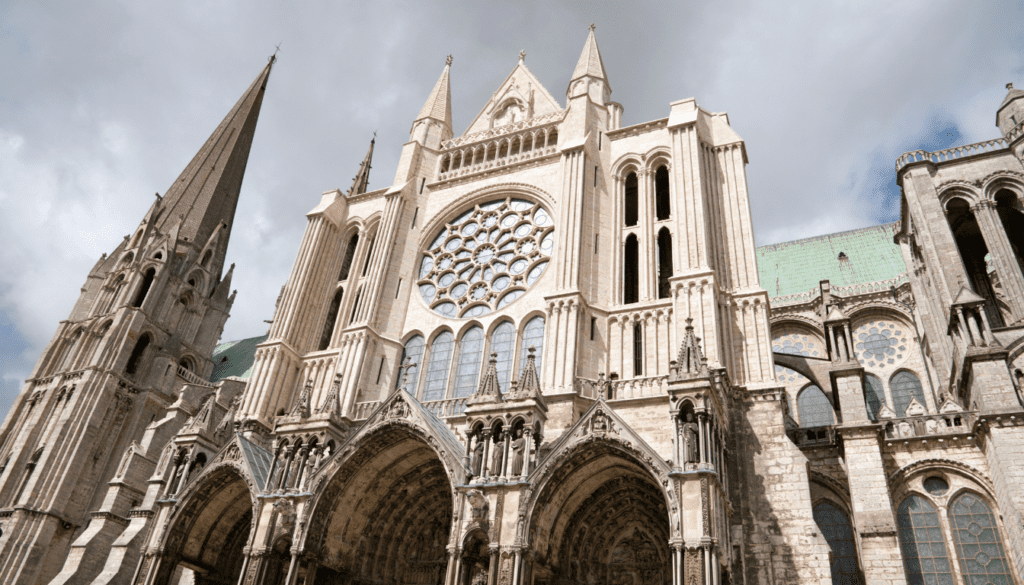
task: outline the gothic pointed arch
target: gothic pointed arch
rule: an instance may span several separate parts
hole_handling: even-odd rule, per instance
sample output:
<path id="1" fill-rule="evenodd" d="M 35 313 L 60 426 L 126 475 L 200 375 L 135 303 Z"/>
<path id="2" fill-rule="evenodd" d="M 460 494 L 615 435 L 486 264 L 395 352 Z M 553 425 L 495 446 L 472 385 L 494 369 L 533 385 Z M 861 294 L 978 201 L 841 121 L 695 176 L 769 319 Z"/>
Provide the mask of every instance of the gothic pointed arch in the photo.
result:
<path id="1" fill-rule="evenodd" d="M 629 573 L 646 575 L 645 582 L 670 583 L 672 562 L 668 541 L 679 535 L 678 500 L 672 490 L 667 490 L 669 466 L 600 398 L 553 446 L 550 453 L 530 476 L 531 488 L 520 504 L 516 541 L 540 552 L 534 563 L 535 574 L 554 580 L 614 582 Z"/>
<path id="2" fill-rule="evenodd" d="M 243 569 L 244 559 L 243 549 L 248 542 L 257 504 L 258 489 L 243 467 L 235 462 L 221 461 L 216 465 L 209 466 L 193 479 L 177 497 L 179 504 L 177 512 L 170 518 L 167 530 L 162 539 L 163 554 L 160 558 L 148 557 L 145 562 L 157 562 L 155 585 L 169 584 L 177 566 L 201 569 L 211 582 L 237 582 Z M 145 566 L 141 574 L 147 574 Z"/>
<path id="3" fill-rule="evenodd" d="M 297 525 L 296 546 L 302 551 L 316 554 L 320 560 L 316 581 L 347 575 L 361 580 L 436 583 L 443 577 L 446 565 L 446 547 L 450 542 L 456 512 L 455 487 L 467 481 L 467 470 L 461 463 L 462 447 L 450 430 L 404 390 L 399 390 L 382 403 L 366 421 L 311 478 L 310 487 L 313 496 Z"/>

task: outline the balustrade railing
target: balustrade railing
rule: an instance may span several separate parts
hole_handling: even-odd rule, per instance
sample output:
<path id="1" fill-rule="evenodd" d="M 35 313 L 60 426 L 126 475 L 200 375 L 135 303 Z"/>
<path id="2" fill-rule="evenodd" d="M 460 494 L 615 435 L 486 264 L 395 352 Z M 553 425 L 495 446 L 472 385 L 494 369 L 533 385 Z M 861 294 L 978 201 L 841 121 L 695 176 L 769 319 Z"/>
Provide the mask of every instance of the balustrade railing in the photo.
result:
<path id="1" fill-rule="evenodd" d="M 200 377 L 183 366 L 179 365 L 177 369 L 177 375 L 188 383 L 194 385 L 209 387 L 214 387 L 211 382 L 204 380 Z"/>
<path id="2" fill-rule="evenodd" d="M 938 414 L 929 414 L 882 421 L 886 439 L 893 439 L 963 434 L 970 434 L 978 414 L 972 411 Z"/>
<path id="3" fill-rule="evenodd" d="M 897 287 L 909 281 L 907 273 L 901 273 L 894 278 L 875 282 L 841 286 L 835 286 L 831 287 L 832 293 L 840 295 L 855 295 L 866 294 L 874 292 L 888 292 L 893 286 Z"/>
<path id="4" fill-rule="evenodd" d="M 366 420 L 373 411 L 380 405 L 380 401 L 370 401 L 364 402 L 356 403 L 353 408 L 352 420 L 359 421 Z"/>
<path id="5" fill-rule="evenodd" d="M 929 161 L 937 163 L 995 151 L 1006 148 L 1009 142 L 1005 137 L 967 145 L 954 147 L 938 151 L 930 152 L 921 150 L 906 152 L 897 159 L 895 169 L 898 173 L 906 165 L 916 162 Z"/>
<path id="6" fill-rule="evenodd" d="M 564 118 L 565 112 L 553 112 L 553 113 L 524 120 L 455 138 L 449 141 L 446 148 L 451 148 L 477 142 L 489 138 L 512 134 L 519 131 L 537 127 L 551 122 L 560 121 Z"/>
<path id="7" fill-rule="evenodd" d="M 439 418 L 445 418 L 462 416 L 466 408 L 467 397 L 425 402 L 421 404 Z"/>
<path id="8" fill-rule="evenodd" d="M 578 377 L 575 381 L 575 390 L 578 395 L 587 398 L 596 399 L 603 396 L 606 400 L 616 400 L 668 395 L 668 374 L 660 376 L 642 377 L 620 380 L 607 380 L 601 381 Z"/>

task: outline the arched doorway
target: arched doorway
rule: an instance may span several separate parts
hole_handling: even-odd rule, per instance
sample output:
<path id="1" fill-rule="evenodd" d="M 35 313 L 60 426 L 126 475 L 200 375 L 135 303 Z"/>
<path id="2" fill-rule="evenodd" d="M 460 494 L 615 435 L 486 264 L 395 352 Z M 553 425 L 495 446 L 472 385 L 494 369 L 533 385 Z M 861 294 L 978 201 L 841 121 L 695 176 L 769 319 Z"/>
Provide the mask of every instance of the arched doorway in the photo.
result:
<path id="1" fill-rule="evenodd" d="M 535 502 L 529 522 L 529 542 L 536 556 L 525 577 L 537 585 L 601 583 L 639 585 L 672 584 L 672 559 L 669 547 L 670 524 L 665 495 L 650 473 L 620 446 L 610 442 L 594 442 L 581 447 L 561 465 L 543 485 Z"/>
<path id="2" fill-rule="evenodd" d="M 243 549 L 249 540 L 253 514 L 252 493 L 241 472 L 228 464 L 212 470 L 193 487 L 181 495 L 181 510 L 174 518 L 166 540 L 165 553 L 161 559 L 154 585 L 175 585 L 181 582 L 201 584 L 237 583 L 243 569 L 244 559 Z"/>
<path id="3" fill-rule="evenodd" d="M 417 428 L 396 424 L 386 427 L 362 439 L 354 451 L 340 454 L 341 459 L 329 467 L 330 478 L 318 498 L 312 513 L 305 550 L 318 560 L 318 565 L 304 567 L 305 571 L 315 571 L 315 583 L 436 585 L 444 582 L 447 565 L 446 547 L 449 541 L 453 516 L 452 483 L 436 452 Z"/>

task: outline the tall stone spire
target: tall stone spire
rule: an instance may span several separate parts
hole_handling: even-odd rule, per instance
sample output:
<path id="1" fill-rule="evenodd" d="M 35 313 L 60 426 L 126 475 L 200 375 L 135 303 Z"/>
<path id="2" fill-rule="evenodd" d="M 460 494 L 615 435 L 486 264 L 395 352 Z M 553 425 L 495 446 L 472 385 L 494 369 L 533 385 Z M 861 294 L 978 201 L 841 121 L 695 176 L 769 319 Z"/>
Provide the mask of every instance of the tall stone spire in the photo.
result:
<path id="1" fill-rule="evenodd" d="M 446 60 L 445 68 L 420 112 L 416 120 L 432 119 L 441 122 L 450 130 L 452 126 L 451 93 L 449 74 L 452 61 L 450 54 Z"/>
<path id="2" fill-rule="evenodd" d="M 356 195 L 366 193 L 368 187 L 371 164 L 375 141 L 375 135 L 373 136 L 367 152 L 361 164 L 358 172 L 348 193 L 348 196 Z"/>
<path id="3" fill-rule="evenodd" d="M 587 76 L 593 77 L 601 80 L 608 84 L 608 82 L 602 60 L 595 37 L 595 26 L 591 24 L 586 42 L 578 62 L 571 78 L 570 83 Z"/>
<path id="4" fill-rule="evenodd" d="M 157 227 L 166 234 L 179 223 L 177 235 L 202 247 L 220 224 L 232 225 L 242 181 L 268 78 L 276 57 L 271 57 L 268 63 L 201 148 L 163 197 L 161 215 Z M 218 242 L 217 256 L 222 258 L 228 243 L 229 229 Z"/>

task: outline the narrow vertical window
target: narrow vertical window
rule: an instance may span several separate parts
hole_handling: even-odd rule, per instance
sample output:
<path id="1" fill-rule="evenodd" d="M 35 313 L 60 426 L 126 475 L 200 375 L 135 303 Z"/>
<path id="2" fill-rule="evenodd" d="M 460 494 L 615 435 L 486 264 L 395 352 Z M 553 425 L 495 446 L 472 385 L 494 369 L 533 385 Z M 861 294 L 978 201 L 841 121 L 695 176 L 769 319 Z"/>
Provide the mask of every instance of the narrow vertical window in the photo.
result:
<path id="1" fill-rule="evenodd" d="M 596 322 L 597 321 L 596 317 L 591 317 L 590 322 L 590 339 L 592 342 L 595 338 Z"/>
<path id="2" fill-rule="evenodd" d="M 515 328 L 511 321 L 504 321 L 492 332 L 490 352 L 498 354 L 496 367 L 498 376 L 499 387 L 506 391 L 510 382 L 512 370 L 515 342 Z"/>
<path id="3" fill-rule="evenodd" d="M 414 209 L 414 213 L 411 224 L 411 229 L 414 229 L 416 226 L 418 214 L 418 207 Z"/>
<path id="4" fill-rule="evenodd" d="M 343 281 L 347 280 L 354 257 L 359 238 L 358 233 L 355 233 L 350 239 L 346 249 L 338 281 Z"/>
<path id="5" fill-rule="evenodd" d="M 379 367 L 378 372 L 376 380 L 376 385 L 379 385 L 381 380 L 382 373 L 385 361 L 385 359 L 382 355 L 379 365 Z"/>
<path id="6" fill-rule="evenodd" d="M 151 268 L 146 271 L 142 284 L 134 302 L 133 303 L 133 307 L 141 307 L 152 285 L 155 275 L 155 268 Z"/>
<path id="7" fill-rule="evenodd" d="M 410 366 L 408 370 L 399 370 L 399 374 L 396 377 L 395 388 L 401 387 L 403 383 L 403 378 L 407 378 L 407 390 L 412 396 L 416 396 L 418 378 L 418 374 L 422 365 L 422 359 L 425 347 L 424 338 L 420 335 L 415 335 L 406 342 L 400 363 L 400 366 L 405 367 L 407 360 Z"/>
<path id="8" fill-rule="evenodd" d="M 596 188 L 597 187 L 598 179 L 598 168 L 596 165 L 594 168 L 594 182 L 593 186 Z"/>
<path id="9" fill-rule="evenodd" d="M 639 251 L 638 240 L 635 234 L 630 234 L 626 239 L 624 256 L 623 261 L 623 302 L 627 304 L 639 302 Z"/>
<path id="10" fill-rule="evenodd" d="M 361 297 L 361 288 L 356 294 L 352 307 L 352 309 L 349 320 L 349 324 L 355 321 L 357 314 Z"/>
<path id="11" fill-rule="evenodd" d="M 828 398 L 817 385 L 810 385 L 800 392 L 797 399 L 798 408 L 801 426 L 807 428 L 829 426 L 834 424 L 833 408 Z"/>
<path id="12" fill-rule="evenodd" d="M 599 234 L 595 233 L 594 236 L 594 254 L 596 255 L 598 252 L 598 250 Z"/>
<path id="13" fill-rule="evenodd" d="M 539 374 L 541 370 L 542 362 L 542 355 L 544 343 L 544 337 L 545 319 L 541 316 L 536 316 L 529 320 L 523 330 L 523 335 L 520 358 L 519 368 L 520 372 L 525 365 L 529 354 L 529 347 L 535 347 L 535 363 Z"/>
<path id="14" fill-rule="evenodd" d="M 627 175 L 625 182 L 624 205 L 624 218 L 626 226 L 635 226 L 638 222 L 638 182 L 636 172 L 632 172 Z"/>
<path id="15" fill-rule="evenodd" d="M 874 422 L 877 420 L 877 415 L 882 405 L 886 402 L 882 383 L 880 379 L 873 375 L 869 374 L 865 374 L 864 379 L 864 396 L 868 419 Z"/>
<path id="16" fill-rule="evenodd" d="M 978 222 L 968 202 L 955 196 L 946 205 L 946 215 L 971 286 L 975 292 L 985 299 L 985 309 L 992 327 L 1002 327 L 1004 323 L 1002 314 L 998 306 L 992 277 L 994 273 L 990 272 L 985 258 L 989 255 L 989 250 L 983 236 Z"/>
<path id="17" fill-rule="evenodd" d="M 601 132 L 598 133 L 599 139 L 599 147 L 598 145 L 599 151 L 602 147 L 603 141 L 603 133 Z"/>
<path id="18" fill-rule="evenodd" d="M 469 396 L 475 391 L 482 363 L 484 339 L 483 329 L 478 326 L 474 326 L 463 335 L 459 345 L 459 354 L 455 376 L 454 388 L 452 398 L 458 398 Z"/>
<path id="19" fill-rule="evenodd" d="M 402 280 L 401 277 L 398 281 L 396 288 L 395 297 L 397 300 L 401 290 Z"/>
<path id="20" fill-rule="evenodd" d="M 340 287 L 336 292 L 329 306 L 322 330 L 321 337 L 318 344 L 318 351 L 322 351 L 328 349 L 335 327 L 343 295 L 344 290 Z"/>
<path id="21" fill-rule="evenodd" d="M 366 274 L 372 258 L 372 254 L 374 250 L 375 235 L 370 241 L 366 251 L 366 255 L 361 273 L 362 276 L 365 276 Z"/>
<path id="22" fill-rule="evenodd" d="M 898 506 L 897 523 L 908 583 L 914 585 L 953 583 L 952 569 L 945 547 L 945 542 L 936 509 L 923 497 L 915 494 L 908 497 Z"/>
<path id="23" fill-rule="evenodd" d="M 659 230 L 657 241 L 658 271 L 658 298 L 670 298 L 670 279 L 673 273 L 672 248 L 672 237 L 667 227 L 664 227 Z"/>
<path id="24" fill-rule="evenodd" d="M 452 332 L 444 331 L 435 338 L 430 348 L 429 361 L 427 368 L 422 395 L 422 402 L 442 400 L 445 395 L 454 342 Z"/>
<path id="25" fill-rule="evenodd" d="M 831 550 L 831 580 L 834 585 L 855 585 L 861 583 L 856 546 L 850 520 L 846 513 L 830 502 L 821 502 L 813 507 L 813 517 L 821 533 L 825 538 Z"/>
<path id="26" fill-rule="evenodd" d="M 670 218 L 669 176 L 667 166 L 663 165 L 656 170 L 655 177 L 656 215 L 658 220 L 664 220 Z"/>
<path id="27" fill-rule="evenodd" d="M 421 183 L 420 190 L 419 188 L 419 193 L 422 194 L 425 186 L 426 178 L 422 178 Z"/>
<path id="28" fill-rule="evenodd" d="M 147 348 L 150 343 L 151 339 L 149 334 L 144 334 L 136 344 L 132 352 L 126 365 L 125 372 L 129 375 L 133 375 L 137 373 L 141 361 Z"/>
<path id="29" fill-rule="evenodd" d="M 994 516 L 986 503 L 974 494 L 964 493 L 954 500 L 950 509 L 950 521 L 961 569 L 967 583 L 1012 583 L 1013 579 L 1010 575 L 1009 562 L 1006 557 Z"/>
<path id="30" fill-rule="evenodd" d="M 890 386 L 894 403 L 894 409 L 897 417 L 900 418 L 906 416 L 906 409 L 914 398 L 921 404 L 926 405 L 922 386 L 920 380 L 913 373 L 904 370 L 896 373 L 890 380 Z"/>
<path id="31" fill-rule="evenodd" d="M 635 322 L 633 328 L 633 340 L 634 376 L 643 376 L 643 328 L 641 323 Z"/>

